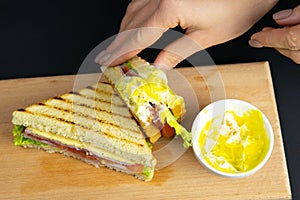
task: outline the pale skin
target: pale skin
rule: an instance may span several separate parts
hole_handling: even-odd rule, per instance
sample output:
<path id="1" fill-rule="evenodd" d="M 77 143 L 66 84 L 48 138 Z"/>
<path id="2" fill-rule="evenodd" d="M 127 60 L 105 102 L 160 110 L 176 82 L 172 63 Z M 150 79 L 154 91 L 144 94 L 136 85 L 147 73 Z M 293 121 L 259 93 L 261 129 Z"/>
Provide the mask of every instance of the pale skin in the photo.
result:
<path id="1" fill-rule="evenodd" d="M 188 0 L 133 0 L 128 6 L 127 10 L 120 27 L 120 33 L 112 43 L 102 52 L 95 58 L 96 62 L 102 65 L 116 65 L 121 63 L 136 55 L 143 50 L 155 42 L 169 29 L 178 26 L 184 28 L 186 37 L 182 37 L 174 41 L 165 47 L 158 55 L 154 63 L 158 67 L 167 70 L 173 68 L 184 59 L 196 52 L 217 44 L 223 43 L 239 36 L 245 32 L 251 27 L 279 1 L 277 0 Z M 254 36 L 251 38 L 263 44 L 262 36 Z"/>
<path id="2" fill-rule="evenodd" d="M 265 47 L 269 47 L 274 48 L 283 55 L 286 56 L 295 62 L 295 63 L 300 64 L 300 5 L 295 8 L 281 11 L 273 15 L 274 20 L 283 27 L 281 28 L 276 28 L 266 27 L 260 32 L 253 34 L 249 43 L 250 45 L 257 48 Z"/>

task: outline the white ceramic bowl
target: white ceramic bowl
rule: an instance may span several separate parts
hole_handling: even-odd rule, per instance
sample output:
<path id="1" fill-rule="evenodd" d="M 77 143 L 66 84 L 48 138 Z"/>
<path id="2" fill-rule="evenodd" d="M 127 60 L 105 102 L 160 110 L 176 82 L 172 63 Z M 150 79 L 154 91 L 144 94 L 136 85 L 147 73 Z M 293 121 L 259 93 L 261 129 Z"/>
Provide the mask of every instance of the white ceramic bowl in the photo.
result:
<path id="1" fill-rule="evenodd" d="M 233 99 L 227 99 L 223 100 L 219 100 L 208 105 L 199 112 L 194 121 L 192 126 L 193 146 L 193 150 L 195 155 L 200 163 L 213 172 L 219 175 L 227 177 L 238 178 L 245 177 L 250 175 L 256 172 L 263 167 L 268 160 L 272 152 L 274 144 L 274 135 L 270 123 L 264 114 L 262 112 L 262 116 L 264 123 L 264 127 L 269 138 L 269 148 L 263 160 L 250 170 L 245 172 L 224 172 L 217 169 L 208 163 L 203 157 L 202 151 L 199 149 L 203 148 L 199 146 L 199 139 L 201 131 L 207 122 L 208 121 L 214 118 L 223 119 L 223 118 L 219 116 L 223 116 L 226 110 L 230 110 L 234 111 L 237 115 L 241 115 L 245 112 L 251 109 L 259 110 L 254 106 L 244 101 Z"/>

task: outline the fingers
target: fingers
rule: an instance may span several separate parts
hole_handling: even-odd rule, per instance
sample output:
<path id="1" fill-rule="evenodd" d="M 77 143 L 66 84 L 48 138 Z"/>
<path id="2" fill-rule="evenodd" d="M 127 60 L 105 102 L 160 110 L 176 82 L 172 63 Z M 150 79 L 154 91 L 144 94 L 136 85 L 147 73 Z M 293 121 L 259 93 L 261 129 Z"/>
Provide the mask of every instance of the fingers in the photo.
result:
<path id="1" fill-rule="evenodd" d="M 165 70 L 169 70 L 175 67 L 179 63 L 188 57 L 197 52 L 212 46 L 218 44 L 222 43 L 226 41 L 226 37 L 219 37 L 220 31 L 210 30 L 196 30 L 188 29 L 185 35 L 171 43 L 162 50 L 157 57 L 154 63 L 156 67 Z"/>
<path id="2" fill-rule="evenodd" d="M 160 28 L 137 28 L 139 29 L 134 29 L 122 32 L 118 34 L 116 38 L 110 46 L 106 50 L 102 52 L 95 58 L 95 62 L 101 64 L 101 65 L 112 66 L 122 63 L 134 56 L 147 47 L 151 45 L 160 38 L 162 34 L 166 31 L 166 29 Z"/>
<path id="3" fill-rule="evenodd" d="M 155 1 L 145 0 L 134 0 L 128 5 L 126 13 L 122 21 L 120 28 L 120 32 L 116 36 L 112 43 L 103 51 L 98 54 L 95 59 L 95 62 L 104 65 L 115 65 L 125 61 L 139 53 L 140 51 L 148 45 L 153 43 L 153 41 L 158 39 L 155 37 L 160 37 L 161 34 L 157 35 L 157 31 L 146 30 L 142 30 L 142 28 L 134 30 L 137 27 L 141 27 L 145 20 L 149 18 L 155 10 L 155 6 L 150 5 Z M 152 32 L 156 32 L 156 34 L 151 35 L 152 37 L 148 36 Z M 133 30 L 128 31 L 132 28 Z M 146 34 L 147 31 L 149 34 Z"/>
<path id="4" fill-rule="evenodd" d="M 283 55 L 289 58 L 295 62 L 295 63 L 300 64 L 300 52 L 299 50 L 295 50 L 279 49 L 275 49 L 278 51 Z"/>
<path id="5" fill-rule="evenodd" d="M 275 48 L 278 51 L 283 55 L 293 60 L 295 63 L 300 64 L 300 5 L 293 9 L 282 10 L 278 12 L 273 15 L 273 19 L 280 25 L 285 27 L 276 29 L 268 27 L 265 28 L 260 32 L 253 34 L 249 41 L 249 45 L 256 48 L 267 47 Z"/>
<path id="6" fill-rule="evenodd" d="M 123 32 L 123 31 L 139 27 L 146 20 L 155 12 L 156 6 L 153 0 L 134 0 L 128 5 L 126 13 L 123 19 L 122 20 L 119 32 Z"/>
<path id="7" fill-rule="evenodd" d="M 140 27 L 141 27 L 145 20 L 146 20 L 150 17 L 154 11 L 155 13 L 155 6 L 151 6 L 153 1 L 147 0 L 133 0 L 128 6 L 126 13 L 122 21 L 120 29 L 120 33 L 128 30 L 133 29 Z M 119 45 L 126 41 L 132 32 L 128 32 L 126 33 L 118 34 L 115 39 L 112 43 L 106 50 L 109 51 L 113 51 L 119 47 Z"/>
<path id="8" fill-rule="evenodd" d="M 189 33 L 185 35 L 174 41 L 165 47 L 159 54 L 156 59 L 154 63 L 156 67 L 165 70 L 169 70 L 175 67 L 175 66 L 186 58 L 195 53 L 201 50 L 203 50 L 203 48 L 200 44 L 201 39 L 205 34 L 200 31 Z"/>
<path id="9" fill-rule="evenodd" d="M 166 12 L 162 9 L 159 9 L 161 5 L 160 5 L 158 0 L 142 0 L 146 4 L 135 6 L 138 1 L 133 1 L 129 7 L 123 22 L 120 29 L 125 31 L 119 33 L 113 42 L 109 45 L 105 51 L 97 55 L 94 62 L 104 65 L 116 65 L 121 63 L 136 55 L 141 51 L 151 45 L 155 42 L 161 37 L 163 33 L 173 26 L 177 25 L 175 20 L 173 20 L 175 17 L 171 9 Z M 142 28 L 135 28 L 140 27 Z"/>
<path id="10" fill-rule="evenodd" d="M 263 31 L 254 34 L 249 42 L 250 46 L 255 47 L 269 47 L 282 49 L 295 50 L 300 50 L 300 25 L 295 25 L 297 26 L 293 26 L 275 29 L 271 28 L 266 29 Z M 259 44 L 261 45 L 253 45 L 254 43 Z"/>
<path id="11" fill-rule="evenodd" d="M 300 24 L 300 4 L 299 6 L 293 9 L 289 9 L 280 11 L 276 13 L 273 15 L 273 19 L 280 25 L 285 26 L 290 26 Z"/>
<path id="12" fill-rule="evenodd" d="M 296 26 L 287 27 L 278 29 L 270 28 L 265 28 L 260 32 L 254 34 L 249 42 L 249 45 L 253 47 L 260 48 L 266 46 L 264 47 L 269 47 L 274 48 L 283 55 L 289 58 L 295 62 L 295 63 L 300 64 L 300 25 L 296 25 Z"/>

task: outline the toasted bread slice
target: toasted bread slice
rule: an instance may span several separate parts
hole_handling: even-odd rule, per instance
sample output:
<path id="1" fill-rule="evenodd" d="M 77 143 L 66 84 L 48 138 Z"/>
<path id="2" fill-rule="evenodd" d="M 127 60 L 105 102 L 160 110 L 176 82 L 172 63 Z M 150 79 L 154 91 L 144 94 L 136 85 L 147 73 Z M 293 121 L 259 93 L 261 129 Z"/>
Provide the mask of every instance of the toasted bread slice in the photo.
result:
<path id="1" fill-rule="evenodd" d="M 41 148 L 51 152 L 57 152 L 80 159 L 97 167 L 104 166 L 133 175 L 140 179 L 147 181 L 151 180 L 154 174 L 156 160 L 153 156 L 151 151 L 139 126 L 124 103 L 109 84 L 103 83 L 99 83 L 75 92 L 64 94 L 13 112 L 12 124 L 27 128 L 21 131 L 23 135 L 15 134 L 15 144 L 27 147 Z M 38 140 L 37 144 L 29 140 Z M 22 141 L 25 137 L 28 142 Z"/>

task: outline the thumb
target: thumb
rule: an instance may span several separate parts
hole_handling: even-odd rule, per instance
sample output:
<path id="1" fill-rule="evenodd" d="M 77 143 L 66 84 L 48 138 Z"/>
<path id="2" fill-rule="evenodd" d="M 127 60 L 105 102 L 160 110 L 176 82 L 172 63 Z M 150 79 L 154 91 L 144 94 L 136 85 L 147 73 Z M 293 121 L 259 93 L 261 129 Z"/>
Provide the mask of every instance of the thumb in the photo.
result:
<path id="1" fill-rule="evenodd" d="M 293 9 L 288 9 L 280 11 L 274 14 L 273 15 L 273 19 L 280 25 L 285 26 L 289 26 L 293 25 L 300 24 L 300 4 L 299 6 Z"/>

